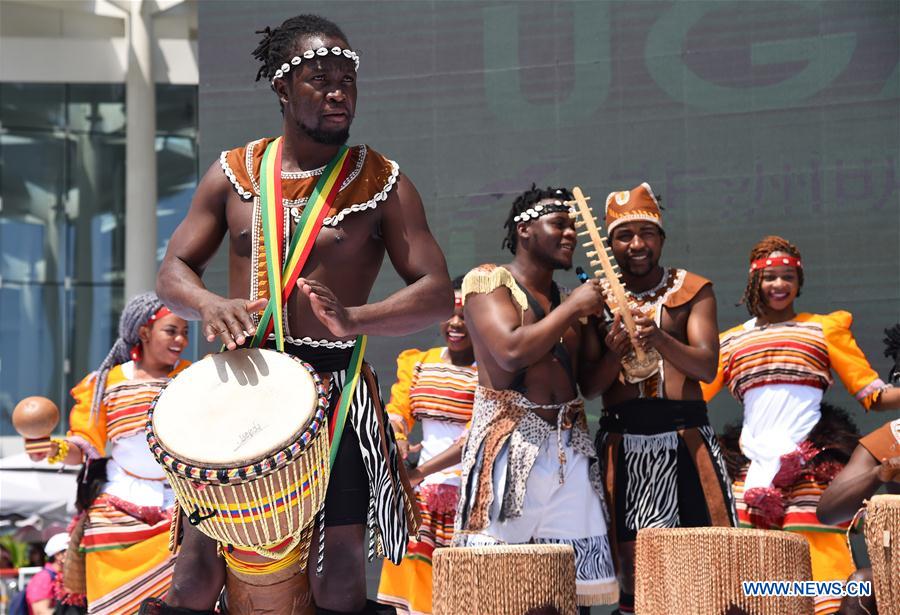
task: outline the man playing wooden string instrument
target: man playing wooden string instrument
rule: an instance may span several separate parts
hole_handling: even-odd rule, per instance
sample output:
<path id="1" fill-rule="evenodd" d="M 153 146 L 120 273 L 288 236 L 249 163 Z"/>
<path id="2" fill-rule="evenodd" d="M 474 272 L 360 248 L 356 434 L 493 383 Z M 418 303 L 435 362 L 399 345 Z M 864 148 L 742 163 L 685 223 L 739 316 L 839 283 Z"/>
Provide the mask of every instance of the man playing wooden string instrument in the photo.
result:
<path id="1" fill-rule="evenodd" d="M 597 364 L 588 365 L 581 354 L 585 336 L 595 335 L 595 327 L 581 325 L 580 319 L 603 311 L 603 299 L 597 279 L 587 282 L 564 299 L 552 276 L 556 269 L 571 269 L 576 240 L 568 189 L 530 189 L 515 200 L 506 223 L 508 235 L 503 244 L 515 255 L 512 262 L 504 266 L 482 265 L 465 276 L 462 289 L 465 315 L 478 366 L 479 385 L 476 389 L 471 430 L 464 451 L 459 508 L 454 544 L 472 546 L 502 543 L 571 544 L 576 554 L 576 600 L 581 607 L 615 602 L 618 595 L 606 526 L 599 466 L 588 434 L 583 401 L 577 397 L 582 373 L 596 371 Z"/>
<path id="2" fill-rule="evenodd" d="M 283 112 L 283 137 L 257 140 L 223 153 L 202 178 L 186 220 L 175 230 L 158 278 L 158 291 L 177 314 L 200 320 L 208 341 L 219 339 L 231 350 L 246 344 L 271 344 L 270 331 L 279 345 L 283 328 L 286 351 L 308 362 L 331 383 L 331 413 L 358 356 L 353 347 L 364 347 L 365 335 L 405 335 L 451 315 L 453 294 L 442 253 L 428 229 L 420 197 L 397 164 L 364 145 L 345 147 L 355 110 L 358 57 L 337 25 L 317 16 L 303 15 L 289 19 L 273 30 L 267 28 L 254 56 L 262 63 L 257 79 L 269 79 Z M 375 606 L 366 602 L 364 536 L 370 530 L 369 559 L 379 550 L 398 564 L 415 527 L 408 484 L 398 465 L 396 443 L 379 398 L 376 380 L 364 364 L 343 431 L 336 431 L 332 447 L 337 450 L 325 501 L 323 524 L 317 521 L 308 576 L 317 613 L 373 613 Z M 225 567 L 212 540 L 186 523 L 169 606 L 206 612 L 213 608 L 225 580 Z M 288 612 L 309 612 L 300 571 L 286 585 L 246 587 L 242 595 L 227 597 L 232 612 L 277 611 L 274 601 L 288 605 Z M 230 298 L 219 297 L 205 288 L 200 277 L 227 231 L 229 235 Z M 407 286 L 381 302 L 366 304 L 386 252 Z M 315 557 L 324 528 L 323 558 Z M 280 326 L 282 298 L 287 308 L 285 322 Z M 156 604 L 151 612 L 166 612 L 166 605 Z"/>
<path id="3" fill-rule="evenodd" d="M 718 339 L 715 298 L 710 281 L 682 269 L 660 267 L 659 260 L 665 238 L 659 205 L 649 185 L 644 183 L 634 189 L 610 194 L 606 203 L 606 223 L 610 247 L 619 266 L 637 330 L 630 336 L 617 313 L 603 340 L 601 367 L 584 381 L 582 392 L 587 396 L 603 394 L 604 410 L 596 442 L 611 517 L 621 584 L 620 612 L 633 613 L 634 573 L 634 546 L 638 529 L 648 527 L 734 526 L 734 506 L 725 464 L 708 418 L 699 381 L 710 381 L 715 377 L 718 355 Z M 661 358 L 658 372 L 642 382 L 630 384 L 622 376 L 622 359 L 632 351 L 633 344 L 658 351 Z M 608 279 L 600 283 L 608 288 Z"/>

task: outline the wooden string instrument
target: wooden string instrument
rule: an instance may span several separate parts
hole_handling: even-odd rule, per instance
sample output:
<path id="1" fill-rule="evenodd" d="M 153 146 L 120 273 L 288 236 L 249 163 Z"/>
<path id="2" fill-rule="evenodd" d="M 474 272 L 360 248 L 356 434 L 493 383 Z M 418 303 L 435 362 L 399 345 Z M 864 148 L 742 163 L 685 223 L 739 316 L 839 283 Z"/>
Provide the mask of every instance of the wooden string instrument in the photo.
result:
<path id="1" fill-rule="evenodd" d="M 576 229 L 584 228 L 577 235 L 588 236 L 590 240 L 582 245 L 593 250 L 587 251 L 590 267 L 593 271 L 595 277 L 606 279 L 610 293 L 605 293 L 606 302 L 612 312 L 620 314 L 624 325 L 633 339 L 636 329 L 628 298 L 620 277 L 618 266 L 611 257 L 611 251 L 604 236 L 600 232 L 588 203 L 580 188 L 576 186 L 572 190 L 576 201 L 568 203 L 575 206 L 574 216 Z M 641 382 L 656 373 L 659 368 L 660 355 L 655 349 L 645 350 L 638 346 L 633 346 L 633 351 L 622 359 L 624 379 L 630 383 Z M 622 305 L 626 309 L 618 309 Z"/>

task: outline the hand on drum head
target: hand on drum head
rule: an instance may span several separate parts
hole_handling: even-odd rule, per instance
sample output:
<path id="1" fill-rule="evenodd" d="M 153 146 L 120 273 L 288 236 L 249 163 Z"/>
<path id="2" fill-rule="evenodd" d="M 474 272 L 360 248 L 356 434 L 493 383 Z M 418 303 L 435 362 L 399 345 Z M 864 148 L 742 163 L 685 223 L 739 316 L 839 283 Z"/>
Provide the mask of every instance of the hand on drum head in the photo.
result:
<path id="1" fill-rule="evenodd" d="M 325 325 L 332 334 L 338 337 L 349 337 L 357 334 L 357 324 L 353 317 L 352 308 L 348 308 L 343 305 L 330 288 L 320 282 L 300 277 L 297 281 L 297 288 L 309 298 L 311 308 L 316 317 Z"/>
<path id="2" fill-rule="evenodd" d="M 895 482 L 900 482 L 900 456 L 895 456 L 895 457 L 884 460 L 881 464 L 878 470 L 878 477 L 880 481 L 884 483 Z"/>
<path id="3" fill-rule="evenodd" d="M 218 337 L 228 350 L 234 350 L 245 343 L 251 337 L 256 328 L 251 317 L 251 313 L 264 309 L 267 303 L 267 299 L 259 299 L 252 302 L 246 299 L 230 299 L 216 296 L 199 309 L 202 321 L 202 329 L 208 342 L 212 342 Z"/>

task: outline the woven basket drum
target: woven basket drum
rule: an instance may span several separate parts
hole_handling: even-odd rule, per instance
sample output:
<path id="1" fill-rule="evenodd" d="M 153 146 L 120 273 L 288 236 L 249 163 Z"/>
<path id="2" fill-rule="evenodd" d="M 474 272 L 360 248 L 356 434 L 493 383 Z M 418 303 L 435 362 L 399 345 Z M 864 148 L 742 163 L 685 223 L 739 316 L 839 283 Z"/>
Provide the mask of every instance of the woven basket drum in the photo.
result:
<path id="1" fill-rule="evenodd" d="M 879 615 L 900 615 L 900 495 L 876 495 L 868 501 L 865 524 L 865 537 L 873 575 L 875 597 Z"/>
<path id="2" fill-rule="evenodd" d="M 808 581 L 812 579 L 809 545 L 805 537 L 781 531 L 713 527 L 703 528 L 649 528 L 638 531 L 636 550 L 635 595 L 636 613 L 640 615 L 669 615 L 673 614 L 722 615 L 734 605 L 753 615 L 813 615 L 814 607 L 812 597 L 743 596 L 741 581 Z"/>
<path id="3" fill-rule="evenodd" d="M 563 615 L 574 615 L 576 611 L 576 599 L 574 551 L 570 545 L 528 544 L 436 549 L 433 558 L 433 615 L 522 615 L 530 610 L 550 606 Z"/>

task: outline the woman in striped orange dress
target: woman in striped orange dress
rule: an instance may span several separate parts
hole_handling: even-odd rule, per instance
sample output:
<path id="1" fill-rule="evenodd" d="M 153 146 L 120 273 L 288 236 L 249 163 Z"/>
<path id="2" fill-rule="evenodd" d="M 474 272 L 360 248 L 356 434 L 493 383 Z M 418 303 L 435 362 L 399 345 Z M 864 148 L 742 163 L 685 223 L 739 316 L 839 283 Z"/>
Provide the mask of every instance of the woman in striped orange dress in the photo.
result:
<path id="1" fill-rule="evenodd" d="M 187 322 L 168 311 L 153 293 L 146 293 L 130 299 L 120 318 L 119 337 L 98 370 L 88 375 L 71 390 L 76 403 L 70 414 L 70 429 L 65 439 L 54 438 L 48 461 L 85 465 L 79 487 L 79 507 L 84 509 L 74 521 L 72 534 L 83 556 L 88 614 L 137 613 L 141 600 L 148 597 L 163 597 L 168 590 L 175 561 L 168 548 L 168 533 L 174 502 L 173 493 L 162 470 L 149 451 L 145 431 L 149 406 L 164 383 L 188 365 L 180 356 L 187 343 Z"/>
<path id="2" fill-rule="evenodd" d="M 399 566 L 385 560 L 378 591 L 379 602 L 396 606 L 398 613 L 425 614 L 432 612 L 432 556 L 434 549 L 449 546 L 452 537 L 456 507 L 459 496 L 461 454 L 471 416 L 477 377 L 472 346 L 464 321 L 460 291 L 461 277 L 454 281 L 456 303 L 453 317 L 441 325 L 441 332 L 448 346 L 423 351 L 407 349 L 398 358 L 398 379 L 392 388 L 388 411 L 401 454 L 405 458 L 411 448 L 420 450 L 418 465 L 409 472 L 410 481 L 417 489 L 417 502 L 422 520 L 419 540 L 410 540 L 406 554 Z M 417 420 L 422 426 L 422 442 L 410 448 L 408 435 Z"/>
<path id="3" fill-rule="evenodd" d="M 823 413 L 822 396 L 833 381 L 832 370 L 866 410 L 900 408 L 900 390 L 885 384 L 871 366 L 850 332 L 852 316 L 843 310 L 826 315 L 795 312 L 794 305 L 804 279 L 799 250 L 783 238 L 772 236 L 764 238 L 751 250 L 749 280 L 742 300 L 752 317 L 748 322 L 725 331 L 720 337 L 720 362 L 716 380 L 704 388 L 705 399 L 710 400 L 723 386 L 745 407 L 739 445 L 745 463 L 733 478 L 739 523 L 746 527 L 782 529 L 799 533 L 807 538 L 811 546 L 813 580 L 821 581 L 845 580 L 854 568 L 843 534 L 846 526 L 825 526 L 814 514 L 821 494 L 847 460 L 852 447 L 842 435 L 855 429 L 836 412 Z M 841 599 L 821 597 L 816 600 L 816 615 L 836 612 Z M 837 424 L 846 425 L 841 429 L 832 429 Z"/>

